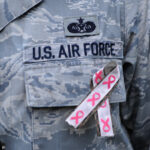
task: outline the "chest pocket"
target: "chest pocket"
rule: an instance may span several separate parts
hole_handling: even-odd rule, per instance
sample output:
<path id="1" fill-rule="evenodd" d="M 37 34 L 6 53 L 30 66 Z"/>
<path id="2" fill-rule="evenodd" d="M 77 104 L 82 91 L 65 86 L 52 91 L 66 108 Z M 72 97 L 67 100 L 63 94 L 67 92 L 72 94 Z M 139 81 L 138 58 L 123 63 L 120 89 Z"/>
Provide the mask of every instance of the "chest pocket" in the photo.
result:
<path id="1" fill-rule="evenodd" d="M 85 97 L 90 91 L 90 81 L 94 73 L 96 72 L 105 65 L 114 59 L 120 67 L 121 73 L 121 78 L 119 83 L 117 87 L 113 92 L 110 99 L 111 102 L 120 102 L 125 100 L 125 92 L 123 79 L 122 66 L 122 42 L 105 42 L 101 41 L 101 42 L 96 41 L 91 43 L 86 42 L 82 42 L 70 45 L 69 46 L 75 45 L 78 47 L 78 51 L 76 51 L 76 55 L 78 55 L 78 57 L 73 56 L 72 50 L 70 55 L 74 57 L 64 58 L 69 56 L 66 49 L 68 45 L 61 44 L 51 45 L 53 46 L 47 45 L 27 47 L 24 51 L 25 73 L 25 79 L 27 98 L 27 102 L 29 106 L 36 107 L 45 107 L 68 106 L 74 106 L 79 104 Z M 94 43 L 98 45 L 103 44 L 104 46 L 109 45 L 114 45 L 113 50 L 113 55 L 110 48 L 104 48 L 103 51 L 105 54 L 107 49 L 110 52 L 104 56 L 99 54 L 95 55 L 97 47 L 91 49 L 91 45 Z M 88 49 L 84 48 L 85 43 L 89 45 Z M 51 50 L 55 50 L 52 55 Z M 100 51 L 98 47 L 98 54 Z M 50 61 L 49 56 L 51 59 Z"/>
<path id="2" fill-rule="evenodd" d="M 61 29 L 51 31 L 52 39 L 53 39 L 50 43 L 46 42 L 42 42 L 42 44 L 30 44 L 24 47 L 23 55 L 25 75 L 25 81 L 27 100 L 27 105 L 31 107 L 53 107 L 74 106 L 78 105 L 85 97 L 90 91 L 90 82 L 93 75 L 101 68 L 112 60 L 116 61 L 120 68 L 121 74 L 121 78 L 117 86 L 112 93 L 110 99 L 110 103 L 121 102 L 126 100 L 122 67 L 123 51 L 123 44 L 121 40 L 120 17 L 120 3 L 117 5 L 111 5 L 104 3 L 105 7 L 104 8 L 99 5 L 100 8 L 90 10 L 92 14 L 98 16 L 98 22 L 100 31 L 98 35 L 73 37 L 65 37 L 64 35 L 63 28 Z M 77 8 L 76 13 L 79 17 L 80 13 L 87 16 L 88 16 L 87 11 L 83 13 L 82 8 L 79 12 Z M 70 17 L 75 13 L 70 9 L 66 12 L 70 12 L 67 16 L 71 15 Z M 101 15 L 100 10 L 106 13 L 105 17 Z M 61 21 L 56 23 L 63 26 L 63 18 Z M 109 10 L 113 11 L 113 15 L 108 11 Z M 64 19 L 66 14 L 62 14 Z M 59 38 L 62 33 L 61 40 Z M 32 25 L 31 27 L 31 33 L 32 31 Z"/>

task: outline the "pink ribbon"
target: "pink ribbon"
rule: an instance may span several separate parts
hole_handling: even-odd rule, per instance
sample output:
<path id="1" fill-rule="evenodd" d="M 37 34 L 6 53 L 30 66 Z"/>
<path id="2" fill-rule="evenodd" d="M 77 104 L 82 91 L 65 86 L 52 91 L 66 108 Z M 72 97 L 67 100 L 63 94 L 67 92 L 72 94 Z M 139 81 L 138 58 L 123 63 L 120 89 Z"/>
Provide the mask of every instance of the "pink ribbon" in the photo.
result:
<path id="1" fill-rule="evenodd" d="M 100 107 L 99 107 L 97 111 L 99 124 L 100 132 L 101 136 L 114 136 L 113 128 L 112 126 L 112 122 L 110 110 L 110 106 L 109 99 L 105 99 L 107 100 L 104 100 Z M 103 85 L 106 85 L 107 83 L 107 88 L 110 89 L 112 83 L 115 82 L 116 78 L 114 75 L 110 75 L 108 78 L 108 81 L 103 82 Z M 101 69 L 97 72 L 95 74 L 93 77 L 93 85 L 95 86 L 101 81 L 100 79 L 98 83 L 96 81 L 98 80 L 96 80 L 99 74 L 100 71 L 101 76 L 103 72 L 103 68 Z M 107 117 L 107 118 L 106 122 L 105 119 L 103 118 Z"/>
<path id="2" fill-rule="evenodd" d="M 92 106 L 95 106 L 95 101 L 100 99 L 100 94 L 96 92 L 95 92 L 92 97 L 92 98 L 87 100 L 87 102 L 92 102 Z"/>
<path id="3" fill-rule="evenodd" d="M 79 122 L 79 118 L 80 119 L 84 116 L 84 112 L 81 110 L 80 110 L 76 112 L 76 116 L 75 117 L 71 117 L 71 121 L 72 120 L 74 119 L 76 123 L 76 126 Z M 79 116 L 79 114 L 80 114 L 80 115 Z"/>
<path id="4" fill-rule="evenodd" d="M 115 76 L 111 75 L 110 75 L 108 79 L 108 81 L 104 82 L 103 83 L 103 84 L 107 84 L 108 85 L 108 89 L 110 89 L 111 84 L 116 80 Z"/>
<path id="5" fill-rule="evenodd" d="M 94 109 L 97 109 L 99 115 L 100 127 L 103 132 L 107 133 L 108 136 L 112 135 L 112 131 L 111 120 L 110 113 L 108 116 L 100 116 L 103 114 L 99 112 L 103 110 L 102 109 L 106 111 L 107 109 L 105 108 L 109 108 L 110 111 L 109 105 L 109 101 L 104 103 L 101 107 L 98 107 L 105 98 L 107 95 L 113 88 L 117 83 L 119 81 L 120 75 L 119 67 L 117 66 L 103 79 L 102 78 L 102 75 L 103 69 L 99 69 L 101 70 L 95 74 L 93 79 L 94 89 L 88 95 L 76 108 L 67 118 L 66 121 L 67 123 L 75 128 L 78 128 L 84 121 L 88 119 L 89 116 L 97 110 Z M 107 83 L 107 87 L 106 89 L 106 85 Z M 102 133 L 101 136 L 103 136 Z M 101 82 L 101 78 L 102 80 Z M 108 100 L 107 98 L 106 100 Z M 97 84 L 98 83 L 100 84 Z M 106 118 L 107 117 L 107 120 Z"/>

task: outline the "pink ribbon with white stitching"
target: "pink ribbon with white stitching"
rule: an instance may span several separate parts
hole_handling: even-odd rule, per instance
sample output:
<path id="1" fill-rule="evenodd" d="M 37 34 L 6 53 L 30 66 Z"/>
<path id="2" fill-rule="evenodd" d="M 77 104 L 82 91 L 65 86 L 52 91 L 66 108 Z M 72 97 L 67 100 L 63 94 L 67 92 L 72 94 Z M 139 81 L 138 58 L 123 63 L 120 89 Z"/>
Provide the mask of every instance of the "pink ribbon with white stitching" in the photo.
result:
<path id="1" fill-rule="evenodd" d="M 69 116 L 66 120 L 67 123 L 75 128 L 78 128 L 89 116 L 90 115 L 94 113 L 99 107 L 100 103 L 102 102 L 115 86 L 119 80 L 120 78 L 120 73 L 119 68 L 117 65 L 102 81 L 98 84 L 97 85 L 89 94 L 76 108 Z M 109 126 L 107 129 L 107 125 L 109 124 L 110 120 L 110 118 L 106 118 L 102 117 L 103 118 L 100 118 L 101 123 L 99 124 L 102 124 L 102 130 L 107 131 L 109 130 Z M 102 116 L 102 113 L 101 114 Z"/>

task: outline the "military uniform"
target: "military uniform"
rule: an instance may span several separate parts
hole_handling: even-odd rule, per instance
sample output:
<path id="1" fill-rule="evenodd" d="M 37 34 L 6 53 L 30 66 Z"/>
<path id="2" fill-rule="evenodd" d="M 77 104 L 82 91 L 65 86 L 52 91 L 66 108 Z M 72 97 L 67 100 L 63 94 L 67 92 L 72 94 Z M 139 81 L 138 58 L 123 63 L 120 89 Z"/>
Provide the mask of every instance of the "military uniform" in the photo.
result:
<path id="1" fill-rule="evenodd" d="M 58 0 L 54 1 L 50 0 L 26 0 L 22 1 L 16 0 L 2 0 L 0 3 L 0 107 L 0 139 L 6 146 L 6 150 L 46 150 L 54 149 L 59 150 L 64 150 L 68 149 L 77 150 L 130 150 L 149 149 L 150 129 L 149 108 L 150 104 L 149 97 L 149 39 L 149 25 L 150 17 L 149 12 L 150 2 L 146 0 L 141 1 L 137 0 L 90 0 Z M 115 137 L 103 137 L 97 136 L 96 124 L 94 117 L 91 117 L 85 125 L 79 129 L 75 129 L 69 126 L 65 121 L 67 117 L 73 110 L 90 91 L 90 80 L 94 73 L 112 60 L 119 65 L 121 76 L 119 83 L 110 96 L 112 119 Z M 95 30 L 87 34 L 89 25 Z M 86 26 L 86 28 L 82 28 L 81 24 Z M 76 31 L 78 36 L 74 35 Z M 94 24 L 90 24 L 93 20 Z M 71 31 L 67 25 L 71 27 Z"/>

